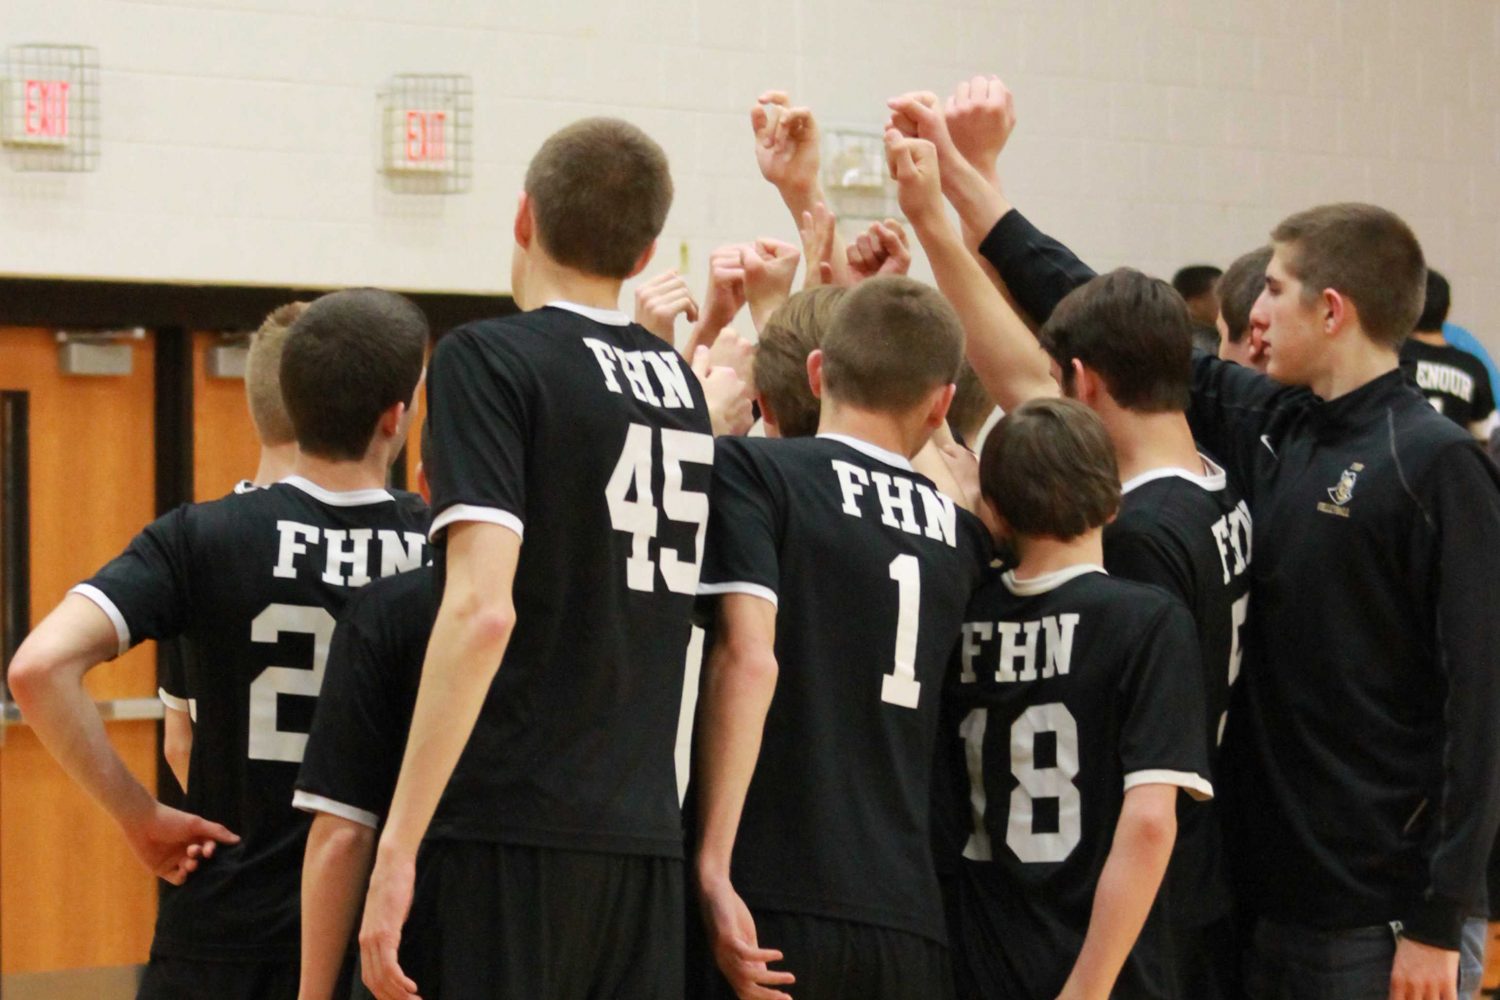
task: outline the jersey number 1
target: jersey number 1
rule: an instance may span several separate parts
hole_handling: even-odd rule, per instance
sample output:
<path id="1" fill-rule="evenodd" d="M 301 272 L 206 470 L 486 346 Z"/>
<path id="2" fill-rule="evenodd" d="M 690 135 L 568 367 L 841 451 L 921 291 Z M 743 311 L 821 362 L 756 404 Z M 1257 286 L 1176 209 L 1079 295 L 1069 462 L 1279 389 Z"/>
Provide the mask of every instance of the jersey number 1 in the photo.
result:
<path id="1" fill-rule="evenodd" d="M 311 669 L 275 665 L 265 668 L 250 685 L 248 751 L 249 759 L 301 763 L 309 734 L 282 730 L 278 725 L 279 696 L 283 694 L 317 698 L 320 692 L 335 624 L 333 616 L 323 607 L 271 604 L 252 620 L 251 640 L 258 643 L 277 643 L 284 632 L 312 636 L 313 651 Z"/>
<path id="2" fill-rule="evenodd" d="M 632 536 L 631 554 L 626 558 L 626 581 L 631 590 L 653 592 L 656 567 L 650 557 L 649 542 L 656 537 L 660 513 L 674 521 L 696 525 L 695 551 L 690 562 L 680 559 L 676 552 L 663 546 L 659 551 L 660 572 L 669 591 L 693 595 L 697 589 L 709 508 L 707 495 L 683 489 L 683 463 L 713 464 L 713 440 L 709 434 L 662 428 L 663 494 L 660 512 L 655 504 L 652 488 L 652 429 L 644 424 L 630 424 L 622 451 L 605 489 L 612 527 Z M 627 498 L 633 486 L 636 499 Z"/>

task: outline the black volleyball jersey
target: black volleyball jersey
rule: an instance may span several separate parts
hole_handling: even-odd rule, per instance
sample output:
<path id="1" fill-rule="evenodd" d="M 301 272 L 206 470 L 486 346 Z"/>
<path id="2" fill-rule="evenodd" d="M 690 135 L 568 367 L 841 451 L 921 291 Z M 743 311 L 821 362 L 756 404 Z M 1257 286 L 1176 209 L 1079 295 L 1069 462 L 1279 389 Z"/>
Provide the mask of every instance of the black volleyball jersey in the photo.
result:
<path id="1" fill-rule="evenodd" d="M 439 343 L 429 371 L 434 538 L 455 522 L 489 522 L 524 536 L 513 587 L 516 624 L 492 687 L 430 827 L 429 836 L 603 852 L 681 857 L 682 847 L 674 752 L 692 610 L 707 523 L 714 444 L 701 385 L 676 351 L 620 313 L 560 304 L 457 328 Z"/>
<path id="2" fill-rule="evenodd" d="M 394 792 L 410 726 L 425 653 L 439 603 L 435 571 L 429 566 L 370 584 L 347 602 L 333 635 L 323 687 L 296 785 L 294 806 L 310 812 L 324 812 L 376 829 L 382 824 Z"/>
<path id="3" fill-rule="evenodd" d="M 1097 882 L 1109 853 L 1126 791 L 1141 784 L 1171 784 L 1199 797 L 1211 797 L 1198 644 L 1191 615 L 1179 600 L 1157 588 L 1111 577 L 1095 566 L 1079 566 L 1019 582 L 1008 572 L 985 584 L 971 602 L 945 692 L 938 762 L 954 795 L 944 805 L 953 839 L 938 849 L 962 855 L 956 874 L 964 883 L 954 945 L 986 996 L 1056 996 L 1076 960 L 1088 928 Z M 1169 995 L 1172 986 L 1164 955 L 1160 906 L 1156 906 L 1117 984 L 1116 996 Z"/>
<path id="4" fill-rule="evenodd" d="M 731 880 L 750 906 L 882 925 L 946 940 L 928 833 L 932 755 L 943 676 L 968 599 L 988 561 L 987 540 L 980 521 L 956 505 L 900 456 L 841 434 L 785 440 L 729 439 L 719 443 L 708 548 L 700 594 L 750 593 L 777 604 L 775 652 L 780 671 L 731 859 Z"/>
<path id="5" fill-rule="evenodd" d="M 292 808 L 293 788 L 319 693 L 336 615 L 352 593 L 373 579 L 416 568 L 426 560 L 425 520 L 385 489 L 333 492 L 294 476 L 272 487 L 178 508 L 148 525 L 122 554 L 73 591 L 95 601 L 116 625 L 122 651 L 143 640 L 182 637 L 191 654 L 184 661 L 196 719 L 184 809 L 225 825 L 243 839 L 220 848 L 181 886 L 163 886 L 153 953 L 196 958 L 280 958 L 296 955 L 299 945 L 299 884 L 308 818 Z"/>
<path id="6" fill-rule="evenodd" d="M 1487 368 L 1477 357 L 1450 344 L 1433 345 L 1411 336 L 1403 344 L 1400 351 L 1400 362 L 1404 373 L 1438 412 L 1466 428 L 1475 423 L 1485 421 L 1495 410 L 1496 406 Z"/>
<path id="7" fill-rule="evenodd" d="M 1223 469 L 1202 455 L 1206 471 L 1198 476 L 1181 469 L 1156 469 L 1123 483 L 1120 514 L 1103 532 L 1105 569 L 1114 577 L 1156 585 L 1178 597 L 1192 613 L 1197 631 L 1213 780 L 1218 781 L 1217 751 L 1227 720 L 1231 688 L 1239 674 L 1251 578 L 1252 521 L 1248 506 L 1229 482 Z M 1222 829 L 1217 801 L 1200 803 L 1184 799 L 1180 808 L 1178 836 L 1167 884 L 1173 893 L 1173 917 L 1195 927 L 1209 922 L 1229 912 L 1228 883 L 1223 861 Z"/>

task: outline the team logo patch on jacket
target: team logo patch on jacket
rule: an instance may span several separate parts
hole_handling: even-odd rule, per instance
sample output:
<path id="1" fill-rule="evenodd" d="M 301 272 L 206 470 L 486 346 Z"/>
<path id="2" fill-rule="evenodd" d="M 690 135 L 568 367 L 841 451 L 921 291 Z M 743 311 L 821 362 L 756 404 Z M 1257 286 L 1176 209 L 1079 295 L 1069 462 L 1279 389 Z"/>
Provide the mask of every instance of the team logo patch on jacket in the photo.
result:
<path id="1" fill-rule="evenodd" d="M 1326 489 L 1332 503 L 1318 502 L 1317 509 L 1322 512 L 1348 518 L 1350 514 L 1347 506 L 1352 498 L 1359 472 L 1363 471 L 1364 464 L 1355 462 L 1343 471 L 1336 486 Z"/>

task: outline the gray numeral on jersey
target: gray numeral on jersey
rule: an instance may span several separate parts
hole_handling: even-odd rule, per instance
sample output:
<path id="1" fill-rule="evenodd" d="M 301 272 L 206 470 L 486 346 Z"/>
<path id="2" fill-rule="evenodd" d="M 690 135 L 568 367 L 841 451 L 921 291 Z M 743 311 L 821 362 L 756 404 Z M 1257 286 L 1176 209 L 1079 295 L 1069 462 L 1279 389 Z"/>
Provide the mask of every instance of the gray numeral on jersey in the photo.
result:
<path id="1" fill-rule="evenodd" d="M 652 487 L 652 427 L 633 423 L 629 426 L 622 451 L 605 489 L 612 529 L 631 534 L 631 550 L 626 560 L 626 578 L 629 589 L 652 592 L 657 568 L 650 556 L 649 544 L 656 536 L 661 513 L 671 521 L 696 525 L 696 541 L 691 560 L 683 560 L 678 553 L 663 546 L 659 553 L 660 572 L 668 590 L 676 593 L 695 594 L 698 584 L 709 508 L 706 494 L 683 489 L 683 463 L 713 464 L 713 440 L 709 434 L 662 428 L 663 494 L 660 512 L 656 505 Z M 634 500 L 627 497 L 634 488 Z"/>
<path id="2" fill-rule="evenodd" d="M 317 697 L 320 691 L 335 625 L 334 617 L 322 607 L 271 604 L 252 620 L 252 642 L 275 644 L 283 633 L 305 634 L 313 637 L 313 654 L 310 669 L 271 665 L 262 671 L 250 685 L 250 695 L 248 755 L 250 759 L 298 763 L 302 761 L 309 734 L 281 730 L 278 726 L 278 698 L 281 694 Z"/>
<path id="3" fill-rule="evenodd" d="M 1005 843 L 1022 863 L 1054 863 L 1066 860 L 1081 839 L 1081 795 L 1072 780 L 1078 775 L 1078 737 L 1075 719 L 1064 704 L 1055 702 L 1028 707 L 1011 725 L 1009 744 L 1009 767 L 1018 784 L 1010 793 Z M 991 841 L 984 821 L 987 804 L 983 770 L 984 742 L 988 719 L 987 708 L 973 708 L 960 725 L 960 736 L 964 738 L 973 827 L 963 852 L 965 858 L 978 861 L 992 861 Z M 1037 832 L 1034 828 L 1034 802 L 1039 799 L 1057 799 L 1058 829 L 1054 832 Z M 1035 747 L 1038 734 L 1055 733 L 1056 760 L 1052 767 L 1038 768 L 1035 764 Z"/>

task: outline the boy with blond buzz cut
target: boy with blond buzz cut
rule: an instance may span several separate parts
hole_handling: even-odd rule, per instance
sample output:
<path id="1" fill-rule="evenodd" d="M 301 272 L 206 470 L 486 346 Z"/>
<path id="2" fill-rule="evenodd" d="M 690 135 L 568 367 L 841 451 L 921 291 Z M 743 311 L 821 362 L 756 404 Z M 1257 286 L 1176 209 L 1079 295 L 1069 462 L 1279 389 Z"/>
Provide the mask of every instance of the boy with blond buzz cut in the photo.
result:
<path id="1" fill-rule="evenodd" d="M 443 592 L 425 658 L 406 751 L 378 845 L 360 935 L 364 983 L 382 1000 L 409 997 L 671 998 L 681 994 L 683 971 L 683 866 L 674 750 L 690 621 L 709 509 L 706 493 L 715 450 L 702 389 L 680 354 L 617 309 L 623 281 L 647 266 L 672 199 L 666 154 L 637 127 L 615 119 L 590 117 L 552 134 L 530 162 L 515 220 L 512 288 L 523 313 L 469 324 L 447 334 L 433 355 L 429 394 L 435 464 L 428 470 Z"/>
<path id="2" fill-rule="evenodd" d="M 945 418 L 962 354 L 962 329 L 939 293 L 907 278 L 873 278 L 843 295 L 821 345 L 806 358 L 811 388 L 822 399 L 816 436 L 782 440 L 738 439 L 722 442 L 716 459 L 707 555 L 699 592 L 717 603 L 717 638 L 704 666 L 693 774 L 699 807 L 696 872 L 707 936 L 717 970 L 695 995 L 785 998 L 784 985 L 800 1000 L 942 997 L 949 989 L 942 908 L 927 832 L 931 759 L 943 673 L 968 597 L 988 561 L 982 525 L 913 469 L 910 461 Z"/>
<path id="3" fill-rule="evenodd" d="M 1156 894 L 1173 850 L 1179 789 L 1199 798 L 1211 797 L 1197 641 L 1191 615 L 1169 592 L 1105 574 L 1102 530 L 1120 505 L 1119 479 L 1111 444 L 1098 417 L 1073 400 L 1041 399 L 1023 404 L 1000 420 L 987 439 L 981 461 L 981 485 L 990 526 L 1013 553 L 1014 568 L 985 584 L 970 602 L 955 663 L 944 689 L 937 786 L 952 791 L 935 806 L 938 849 L 953 877 L 946 882 L 958 997 L 1162 997 L 1176 995 L 1170 945 Z"/>

